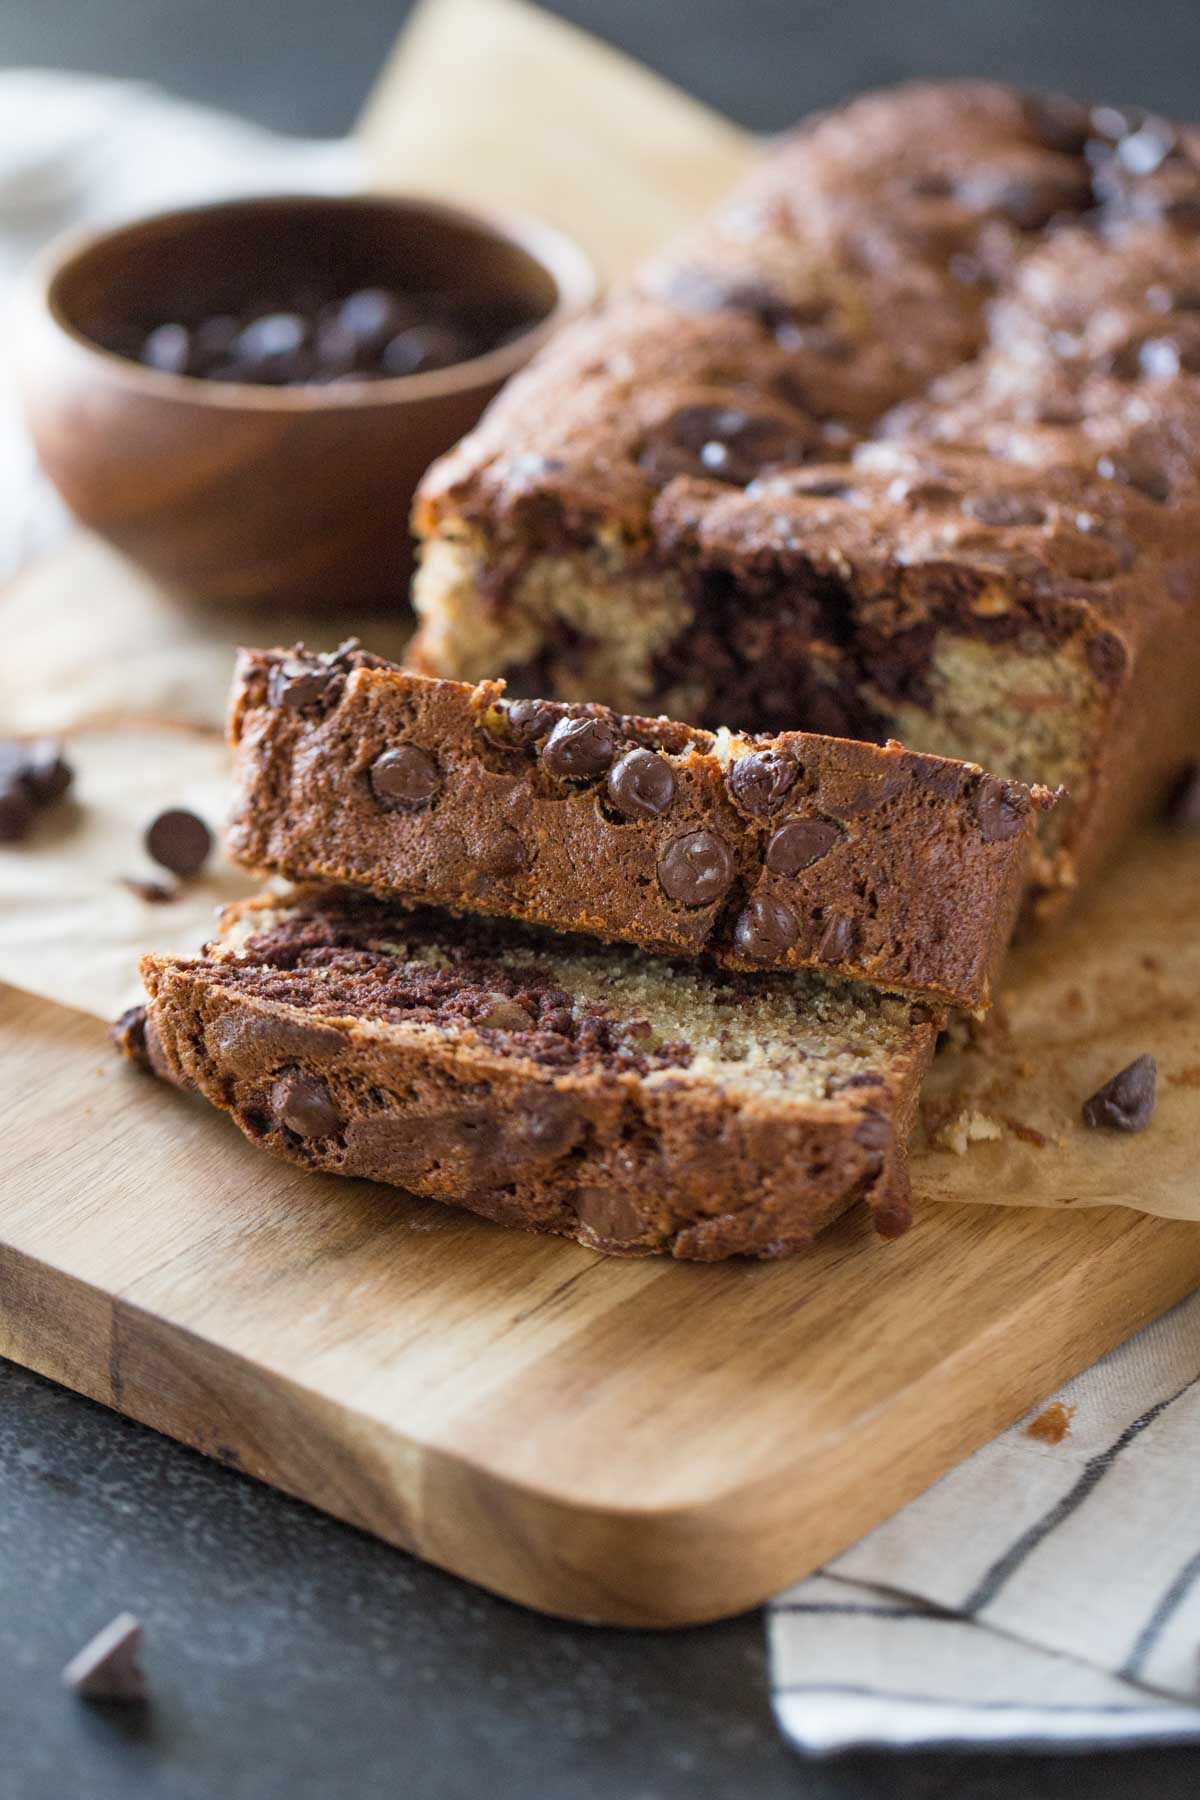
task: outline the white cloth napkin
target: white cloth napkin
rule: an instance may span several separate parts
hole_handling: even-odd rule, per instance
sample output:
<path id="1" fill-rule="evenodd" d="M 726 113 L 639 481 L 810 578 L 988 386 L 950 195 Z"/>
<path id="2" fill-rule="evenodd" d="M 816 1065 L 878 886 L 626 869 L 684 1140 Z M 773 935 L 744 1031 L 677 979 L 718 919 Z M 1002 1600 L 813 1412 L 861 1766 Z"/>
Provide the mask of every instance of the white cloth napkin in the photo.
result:
<path id="1" fill-rule="evenodd" d="M 780 1725 L 796 1746 L 815 1755 L 867 1747 L 1083 1749 L 1200 1740 L 1200 1293 L 1121 1346 L 814 1577 L 788 1591 L 769 1609 L 772 1697 Z"/>
<path id="2" fill-rule="evenodd" d="M 1200 1738 L 1200 1305 L 1198 1295 L 1063 1390 L 1039 1437 L 1023 1421 L 822 1572 L 785 1594 L 770 1609 L 772 1691 L 785 1734 L 805 1752 L 830 1753 L 860 1747 L 1089 1747 Z M 341 191 L 357 185 L 361 167 L 353 144 L 293 141 L 131 84 L 40 72 L 0 72 L 0 295 L 46 240 L 68 225 L 108 222 L 170 204 L 253 191 Z M 62 515 L 40 480 L 0 363 L 0 578 L 63 528 Z"/>

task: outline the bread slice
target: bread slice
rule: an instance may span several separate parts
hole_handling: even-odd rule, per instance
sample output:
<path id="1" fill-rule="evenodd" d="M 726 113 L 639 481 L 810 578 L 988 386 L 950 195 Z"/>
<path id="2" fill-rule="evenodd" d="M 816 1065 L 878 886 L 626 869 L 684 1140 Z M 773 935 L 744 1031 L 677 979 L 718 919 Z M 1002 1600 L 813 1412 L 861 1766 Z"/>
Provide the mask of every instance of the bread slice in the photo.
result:
<path id="1" fill-rule="evenodd" d="M 794 732 L 754 738 L 617 714 L 599 706 L 507 700 L 498 681 L 471 686 L 407 673 L 348 644 L 329 656 L 243 650 L 233 696 L 234 799 L 226 846 L 238 862 L 299 881 L 354 885 L 383 898 L 410 897 L 458 909 L 508 916 L 678 956 L 706 954 L 727 968 L 815 968 L 977 1011 L 988 1004 L 990 982 L 1010 936 L 1036 842 L 1036 814 L 1052 797 L 968 765 L 875 745 Z"/>
<path id="2" fill-rule="evenodd" d="M 802 974 L 748 975 L 648 957 L 641 952 L 344 895 L 305 891 L 284 899 L 269 895 L 227 910 L 220 937 L 194 959 L 150 956 L 141 964 L 149 999 L 145 1017 L 125 1020 L 117 1038 L 129 1055 L 229 1112 L 249 1140 L 302 1167 L 373 1179 L 466 1207 L 503 1224 L 575 1238 L 596 1249 L 715 1261 L 738 1253 L 770 1258 L 797 1250 L 856 1200 L 867 1199 L 883 1236 L 899 1235 L 910 1219 L 904 1147 L 937 1028 L 926 1008 L 858 986 Z"/>

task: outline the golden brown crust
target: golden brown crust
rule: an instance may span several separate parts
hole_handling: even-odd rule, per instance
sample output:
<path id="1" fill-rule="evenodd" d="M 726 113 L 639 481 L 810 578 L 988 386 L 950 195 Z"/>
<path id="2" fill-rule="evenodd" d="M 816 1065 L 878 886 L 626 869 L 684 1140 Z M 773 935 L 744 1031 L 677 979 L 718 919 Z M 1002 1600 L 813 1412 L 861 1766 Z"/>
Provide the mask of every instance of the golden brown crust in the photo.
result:
<path id="1" fill-rule="evenodd" d="M 413 675 L 350 651 L 323 658 L 292 652 L 241 652 L 233 695 L 234 800 L 225 843 L 234 859 L 258 871 L 516 918 L 672 955 L 707 955 L 726 968 L 815 968 L 974 1010 L 982 1008 L 1012 928 L 1036 838 L 1035 814 L 1049 797 L 945 759 L 797 732 L 756 739 L 718 736 L 667 721 L 622 717 L 600 707 L 505 703 L 500 682 L 470 686 Z"/>
<path id="2" fill-rule="evenodd" d="M 425 482 L 416 514 L 427 544 L 415 665 L 445 676 L 505 675 L 541 690 L 757 730 L 792 726 L 903 741 L 1071 789 L 1044 882 L 1059 898 L 1089 876 L 1135 818 L 1156 804 L 1196 735 L 1200 685 L 1200 139 L 1195 129 L 1028 96 L 990 83 L 950 83 L 868 96 L 801 129 L 699 228 L 593 320 L 562 336 Z"/>
<path id="3" fill-rule="evenodd" d="M 312 894 L 279 920 L 275 898 L 233 909 L 226 926 L 232 938 L 196 960 L 149 957 L 142 963 L 160 1071 L 229 1112 L 252 1142 L 300 1166 L 383 1181 L 527 1229 L 557 1233 L 608 1251 L 711 1260 L 738 1254 L 773 1257 L 795 1251 L 855 1200 L 867 1198 L 884 1235 L 897 1235 L 909 1218 L 904 1147 L 936 1030 L 903 1005 L 837 984 L 804 986 L 803 977 L 723 977 L 731 1018 L 753 1035 L 765 996 L 795 1013 L 793 1056 L 809 1082 L 762 1079 L 703 1061 L 718 1052 L 703 1040 L 639 1054 L 645 1022 L 622 1018 L 621 1006 L 660 993 L 678 1007 L 672 981 L 704 982 L 629 951 L 589 951 L 586 968 L 610 981 L 602 1007 L 572 994 L 573 1023 L 514 1032 L 478 981 L 508 983 L 508 1008 L 565 1000 L 547 981 L 571 981 L 575 967 L 564 941 L 530 935 L 535 962 L 513 958 L 499 930 Z M 403 1010 L 386 982 L 413 968 L 429 1005 Z M 366 945 L 415 934 L 405 962 L 392 942 L 392 976 L 373 970 Z"/>

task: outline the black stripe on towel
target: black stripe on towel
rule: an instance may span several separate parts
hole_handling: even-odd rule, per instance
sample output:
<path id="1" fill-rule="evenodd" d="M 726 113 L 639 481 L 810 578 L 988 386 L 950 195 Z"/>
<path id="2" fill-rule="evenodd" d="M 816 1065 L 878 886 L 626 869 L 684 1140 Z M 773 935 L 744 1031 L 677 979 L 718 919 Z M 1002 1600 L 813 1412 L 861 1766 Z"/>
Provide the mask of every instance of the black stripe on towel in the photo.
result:
<path id="1" fill-rule="evenodd" d="M 1118 1672 L 1121 1676 L 1132 1680 L 1141 1676 L 1147 1661 L 1168 1621 L 1184 1601 L 1200 1575 L 1200 1551 L 1197 1551 L 1185 1564 L 1165 1591 L 1136 1640 L 1128 1657 Z"/>

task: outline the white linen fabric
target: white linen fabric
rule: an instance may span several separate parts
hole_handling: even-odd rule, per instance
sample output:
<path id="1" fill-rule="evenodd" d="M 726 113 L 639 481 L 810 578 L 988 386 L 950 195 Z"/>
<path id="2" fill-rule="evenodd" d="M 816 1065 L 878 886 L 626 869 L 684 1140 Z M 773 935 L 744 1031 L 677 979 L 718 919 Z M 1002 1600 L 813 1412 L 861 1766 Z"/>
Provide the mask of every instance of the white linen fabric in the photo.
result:
<path id="1" fill-rule="evenodd" d="M 774 1602 L 769 1619 L 773 1700 L 781 1728 L 800 1749 L 823 1754 L 863 1747 L 1091 1747 L 1200 1739 L 1200 1301 L 1198 1295 L 1071 1384 L 1058 1396 L 1069 1431 L 1056 1443 L 1016 1425 L 832 1565 Z M 108 223 L 167 205 L 254 191 L 344 191 L 359 184 L 361 163 L 353 142 L 311 143 L 288 139 L 128 83 L 36 71 L 0 71 L 0 299 L 38 249 L 67 226 Z M 5 365 L 0 365 L 0 579 L 63 530 L 63 515 L 36 471 Z"/>
<path id="2" fill-rule="evenodd" d="M 1085 1748 L 1200 1740 L 1200 1293 L 1117 1349 L 831 1564 L 775 1601 L 769 1619 L 773 1703 L 782 1729 L 799 1748 L 817 1754 L 867 1747 Z"/>

